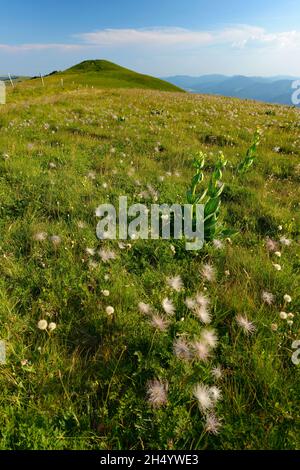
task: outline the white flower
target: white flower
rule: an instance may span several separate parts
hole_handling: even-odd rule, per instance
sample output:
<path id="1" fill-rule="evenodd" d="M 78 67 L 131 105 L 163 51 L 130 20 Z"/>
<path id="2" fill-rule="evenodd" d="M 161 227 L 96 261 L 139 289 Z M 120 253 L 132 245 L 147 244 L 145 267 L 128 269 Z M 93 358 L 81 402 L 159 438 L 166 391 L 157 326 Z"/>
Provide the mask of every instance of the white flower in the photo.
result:
<path id="1" fill-rule="evenodd" d="M 139 310 L 142 314 L 149 315 L 151 313 L 152 309 L 150 305 L 143 302 L 140 302 L 138 305 Z"/>
<path id="2" fill-rule="evenodd" d="M 252 334 L 256 329 L 255 325 L 251 322 L 248 320 L 246 316 L 239 315 L 236 317 L 236 321 L 246 334 Z"/>
<path id="3" fill-rule="evenodd" d="M 33 239 L 36 241 L 42 241 L 46 240 L 46 239 L 48 235 L 46 232 L 39 232 L 33 235 Z"/>
<path id="4" fill-rule="evenodd" d="M 179 338 L 174 341 L 173 348 L 174 353 L 179 359 L 186 360 L 186 361 L 190 360 L 192 356 L 189 345 L 188 345 L 187 341 L 183 338 Z"/>
<path id="5" fill-rule="evenodd" d="M 274 263 L 273 264 L 274 268 L 278 271 L 281 271 L 282 269 L 281 265 Z"/>
<path id="6" fill-rule="evenodd" d="M 42 319 L 40 320 L 39 320 L 37 325 L 38 329 L 42 330 L 46 330 L 48 326 L 48 322 L 46 320 Z"/>
<path id="7" fill-rule="evenodd" d="M 161 331 L 163 331 L 167 330 L 168 327 L 170 322 L 158 315 L 153 315 L 151 322 L 152 326 L 157 329 Z"/>
<path id="8" fill-rule="evenodd" d="M 50 331 L 54 331 L 55 330 L 57 326 L 55 322 L 50 322 L 48 326 L 48 328 Z"/>
<path id="9" fill-rule="evenodd" d="M 108 306 L 107 305 L 106 310 L 107 315 L 111 316 L 111 314 L 112 316 L 114 312 L 114 308 L 112 306 Z"/>
<path id="10" fill-rule="evenodd" d="M 288 318 L 293 319 L 294 318 L 294 314 L 292 313 L 288 313 Z"/>
<path id="11" fill-rule="evenodd" d="M 59 236 L 55 235 L 54 235 L 49 238 L 52 243 L 54 246 L 58 246 L 61 242 L 61 238 Z"/>
<path id="12" fill-rule="evenodd" d="M 172 301 L 167 298 L 165 298 L 162 302 L 162 306 L 164 310 L 167 314 L 172 315 L 175 313 L 175 308 Z"/>
<path id="13" fill-rule="evenodd" d="M 206 328 L 202 330 L 201 334 L 201 338 L 203 342 L 213 349 L 217 347 L 218 342 L 218 338 L 214 329 L 208 328 Z"/>
<path id="14" fill-rule="evenodd" d="M 269 238 L 267 238 L 266 243 L 266 249 L 267 247 L 268 251 L 273 252 L 277 250 L 278 244 L 273 240 Z"/>
<path id="15" fill-rule="evenodd" d="M 282 254 L 281 256 L 281 252 L 277 251 L 273 254 L 276 256 L 280 258 L 281 258 Z"/>
<path id="16" fill-rule="evenodd" d="M 214 268 L 211 264 L 207 263 L 208 264 L 204 264 L 201 273 L 202 271 L 202 275 L 207 281 L 212 282 L 215 280 L 215 272 Z"/>
<path id="17" fill-rule="evenodd" d="M 181 278 L 179 275 L 174 277 L 168 278 L 167 279 L 167 283 L 169 287 L 170 287 L 177 292 L 180 292 L 183 288 L 183 283 Z"/>
<path id="18" fill-rule="evenodd" d="M 102 249 L 99 251 L 99 255 L 102 261 L 105 263 L 109 262 L 110 260 L 114 260 L 116 257 L 115 253 L 113 251 L 104 249 Z"/>
<path id="19" fill-rule="evenodd" d="M 210 392 L 209 387 L 204 384 L 199 383 L 194 387 L 194 391 L 193 393 L 196 399 L 198 400 L 198 404 L 201 411 L 205 412 L 213 407 L 213 400 L 212 400 Z"/>
<path id="20" fill-rule="evenodd" d="M 176 252 L 176 250 L 174 246 L 175 245 L 170 245 L 170 248 L 173 254 L 177 253 Z"/>
<path id="21" fill-rule="evenodd" d="M 215 404 L 217 401 L 221 400 L 222 396 L 222 392 L 219 387 L 213 386 L 209 389 L 213 402 L 214 400 Z"/>
<path id="22" fill-rule="evenodd" d="M 287 323 L 290 327 L 291 326 L 293 325 L 293 320 L 288 320 Z"/>
<path id="23" fill-rule="evenodd" d="M 215 248 L 221 250 L 219 249 L 223 249 L 224 245 L 222 241 L 217 239 L 214 239 L 213 242 L 213 244 Z"/>
<path id="24" fill-rule="evenodd" d="M 110 291 L 108 290 L 102 290 L 101 292 L 104 297 L 108 297 L 110 295 Z"/>
<path id="25" fill-rule="evenodd" d="M 273 331 L 277 331 L 278 329 L 278 324 L 274 323 L 272 324 L 271 325 L 271 330 Z"/>
<path id="26" fill-rule="evenodd" d="M 147 387 L 148 402 L 155 408 L 161 407 L 167 403 L 167 394 L 168 384 L 169 383 L 160 381 L 160 380 L 155 379 L 153 380 L 148 382 Z"/>
<path id="27" fill-rule="evenodd" d="M 263 302 L 264 302 L 269 305 L 271 305 L 274 301 L 274 295 L 271 293 L 264 291 L 262 294 L 262 298 Z"/>
<path id="28" fill-rule="evenodd" d="M 285 296 L 284 294 L 284 301 L 287 303 L 291 303 L 292 301 L 292 299 L 290 295 L 286 294 Z"/>
<path id="29" fill-rule="evenodd" d="M 280 239 L 280 243 L 285 246 L 290 246 L 292 242 L 292 241 L 286 238 L 287 237 L 283 237 L 281 238 Z"/>
<path id="30" fill-rule="evenodd" d="M 199 306 L 204 307 L 208 307 L 210 305 L 210 301 L 208 297 L 203 294 L 199 293 L 197 293 L 196 297 L 196 301 Z"/>
<path id="31" fill-rule="evenodd" d="M 286 320 L 288 317 L 287 313 L 282 311 L 279 315 L 281 319 Z"/>
<path id="32" fill-rule="evenodd" d="M 203 307 L 197 305 L 194 311 L 194 313 L 199 319 L 202 323 L 207 324 L 211 323 L 212 319 L 212 317 L 210 313 L 207 308 L 203 306 Z"/>
<path id="33" fill-rule="evenodd" d="M 206 415 L 205 430 L 208 433 L 215 435 L 217 435 L 219 432 L 220 427 L 222 426 L 221 421 L 220 419 L 213 414 L 212 415 L 211 413 Z"/>
<path id="34" fill-rule="evenodd" d="M 95 254 L 95 249 L 91 248 L 86 248 L 86 250 L 85 250 L 88 255 L 90 256 L 94 256 Z"/>
<path id="35" fill-rule="evenodd" d="M 210 355 L 210 351 L 208 345 L 205 343 L 200 341 L 196 341 L 192 343 L 192 347 L 194 351 L 196 358 L 200 360 L 205 362 L 209 359 Z"/>
<path id="36" fill-rule="evenodd" d="M 193 310 L 196 306 L 196 301 L 194 299 L 190 298 L 186 298 L 185 300 L 185 304 L 186 306 L 189 310 Z"/>
<path id="37" fill-rule="evenodd" d="M 211 371 L 211 372 L 214 378 L 218 380 L 221 379 L 223 374 L 221 366 L 218 366 L 214 367 Z"/>

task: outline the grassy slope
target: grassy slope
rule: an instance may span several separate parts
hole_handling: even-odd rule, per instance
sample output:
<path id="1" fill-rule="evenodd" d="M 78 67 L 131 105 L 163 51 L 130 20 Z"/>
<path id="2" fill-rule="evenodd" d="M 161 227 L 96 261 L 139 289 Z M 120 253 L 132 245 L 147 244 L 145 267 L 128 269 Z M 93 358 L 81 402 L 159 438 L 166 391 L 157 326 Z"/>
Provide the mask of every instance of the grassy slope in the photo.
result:
<path id="1" fill-rule="evenodd" d="M 69 90 L 53 96 L 46 87 L 30 100 L 28 90 L 19 89 L 7 97 L 10 103 L 0 109 L 0 180 L 1 220 L 0 337 L 7 341 L 7 364 L 1 366 L 0 449 L 125 448 L 299 449 L 299 368 L 291 363 L 291 340 L 300 339 L 299 254 L 299 146 L 300 114 L 297 110 L 229 99 L 163 93 L 140 90 Z M 187 253 L 177 241 L 174 255 L 167 241 L 135 241 L 123 251 L 116 242 L 99 243 L 95 235 L 95 208 L 105 201 L 116 202 L 119 195 L 128 194 L 130 201 L 140 201 L 138 195 L 150 184 L 158 191 L 160 202 L 183 202 L 192 171 L 193 156 L 199 149 L 209 152 L 205 172 L 208 176 L 218 150 L 223 150 L 230 163 L 224 177 L 228 184 L 224 194 L 223 217 L 228 226 L 240 229 L 240 235 L 221 250 L 208 246 L 197 254 Z M 202 327 L 185 308 L 183 299 L 205 289 L 212 300 L 213 326 L 218 330 L 219 346 L 209 363 L 185 364 L 173 357 L 172 342 L 177 333 L 200 336 Z M 192 396 L 192 385 L 199 381 L 214 384 L 210 368 L 220 363 L 225 372 L 219 383 L 223 396 L 215 411 L 223 418 L 223 427 L 217 437 L 203 433 L 203 419 Z M 166 295 L 174 300 L 177 312 L 168 333 L 155 332 L 149 321 L 137 311 L 138 301 L 148 302 L 161 311 L 160 302 Z M 258 162 L 242 181 L 234 178 L 232 168 L 241 158 L 251 141 L 251 135 L 258 124 L 264 133 Z M 145 384 L 153 376 L 169 380 L 169 398 L 167 407 L 155 411 L 145 402 Z M 265 247 L 266 235 L 278 240 L 283 235 L 294 240 L 290 247 L 280 247 L 282 259 L 269 254 Z M 111 246 L 118 258 L 108 264 L 86 254 L 86 247 L 97 248 Z M 237 327 L 234 316 L 245 313 L 257 326 L 256 334 L 247 338 Z M 173 295 L 166 285 L 166 276 L 182 275 L 186 292 Z M 200 271 L 205 262 L 213 263 L 217 274 L 216 282 L 206 282 Z M 61 244 L 55 248 L 48 239 L 38 243 L 33 237 L 38 231 L 61 236 Z M 36 328 L 40 318 L 57 322 L 58 328 L 49 334 Z M 291 329 L 278 315 L 283 308 L 296 314 Z M 260 301 L 263 289 L 276 295 L 274 305 L 268 306 Z M 293 297 L 292 305 L 284 305 L 282 296 L 287 293 Z M 116 313 L 110 318 L 105 312 L 106 305 L 113 305 Z M 102 297 L 102 289 L 110 289 L 110 298 Z M 274 270 L 273 262 L 282 264 L 282 272 Z M 274 321 L 279 325 L 277 333 L 270 330 Z"/>
<path id="2" fill-rule="evenodd" d="M 89 60 L 76 65 L 62 72 L 60 72 L 44 77 L 44 83 L 48 90 L 48 94 L 53 93 L 57 93 L 61 88 L 62 78 L 64 88 L 69 89 L 76 89 L 79 87 L 92 87 L 105 89 L 110 88 L 134 88 L 151 89 L 163 91 L 167 91 L 184 92 L 179 88 L 162 80 L 151 76 L 140 74 L 105 60 Z M 29 97 L 34 93 L 36 95 L 43 93 L 42 86 L 40 77 L 26 81 L 25 88 Z M 24 97 L 24 87 L 22 91 Z"/>

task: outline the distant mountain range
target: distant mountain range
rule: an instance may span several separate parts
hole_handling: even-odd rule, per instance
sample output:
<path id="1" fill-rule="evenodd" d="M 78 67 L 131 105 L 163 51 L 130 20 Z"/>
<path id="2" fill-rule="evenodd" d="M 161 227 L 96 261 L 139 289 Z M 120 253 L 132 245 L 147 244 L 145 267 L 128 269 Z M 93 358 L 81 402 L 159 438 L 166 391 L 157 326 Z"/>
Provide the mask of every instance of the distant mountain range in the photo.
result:
<path id="1" fill-rule="evenodd" d="M 293 77 L 284 76 L 268 77 L 270 78 L 260 77 L 234 76 L 213 75 L 205 75 L 200 77 L 182 76 L 174 76 L 163 79 L 190 92 L 195 93 L 221 95 L 231 97 L 236 97 L 246 99 L 252 99 L 272 103 L 292 105 L 292 95 L 295 90 L 292 87 L 292 82 L 297 79 Z"/>

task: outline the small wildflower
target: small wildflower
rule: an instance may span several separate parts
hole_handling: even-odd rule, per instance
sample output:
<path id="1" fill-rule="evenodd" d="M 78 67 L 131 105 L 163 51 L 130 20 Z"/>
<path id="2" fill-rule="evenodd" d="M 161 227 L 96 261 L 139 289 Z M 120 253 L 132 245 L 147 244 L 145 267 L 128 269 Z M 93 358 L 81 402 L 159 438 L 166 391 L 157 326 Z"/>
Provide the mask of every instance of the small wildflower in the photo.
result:
<path id="1" fill-rule="evenodd" d="M 59 236 L 55 235 L 54 235 L 49 238 L 53 245 L 55 246 L 59 246 L 61 242 L 61 238 Z"/>
<path id="2" fill-rule="evenodd" d="M 213 242 L 214 247 L 219 250 L 223 249 L 224 245 L 222 241 L 217 239 L 214 239 Z"/>
<path id="3" fill-rule="evenodd" d="M 209 282 L 213 282 L 215 279 L 215 272 L 214 267 L 210 264 L 206 263 L 208 264 L 204 264 L 201 272 L 203 277 Z"/>
<path id="4" fill-rule="evenodd" d="M 294 318 L 294 314 L 292 313 L 288 313 L 288 317 L 289 319 L 293 319 Z"/>
<path id="5" fill-rule="evenodd" d="M 45 232 L 39 232 L 33 235 L 33 239 L 36 241 L 45 241 L 47 238 L 48 234 Z"/>
<path id="6" fill-rule="evenodd" d="M 167 403 L 167 392 L 168 386 L 167 382 L 163 382 L 159 380 L 155 379 L 153 380 L 148 382 L 147 386 L 147 390 L 148 400 L 150 404 L 151 405 L 155 408 L 159 408 Z"/>
<path id="7" fill-rule="evenodd" d="M 278 244 L 273 240 L 269 238 L 267 238 L 266 241 L 266 246 L 267 250 L 271 252 L 275 252 L 278 248 Z"/>
<path id="8" fill-rule="evenodd" d="M 113 315 L 114 312 L 114 308 L 111 306 L 107 306 L 106 308 L 106 312 L 108 316 L 109 316 Z"/>
<path id="9" fill-rule="evenodd" d="M 277 323 L 273 323 L 272 325 L 271 323 L 271 330 L 273 331 L 277 331 L 278 329 L 278 324 Z"/>
<path id="10" fill-rule="evenodd" d="M 200 341 L 196 341 L 192 343 L 192 347 L 194 351 L 196 358 L 200 360 L 205 362 L 209 359 L 210 355 L 210 351 L 208 345 L 205 343 Z"/>
<path id="11" fill-rule="evenodd" d="M 274 263 L 273 264 L 274 268 L 278 271 L 281 271 L 282 269 L 281 265 Z"/>
<path id="12" fill-rule="evenodd" d="M 190 348 L 187 342 L 184 338 L 179 338 L 175 340 L 173 346 L 174 355 L 180 359 L 187 361 L 191 359 L 192 355 L 190 349 Z"/>
<path id="13" fill-rule="evenodd" d="M 290 242 L 292 241 L 286 238 L 287 237 L 284 237 L 280 238 L 280 243 L 285 246 L 290 246 L 292 242 Z"/>
<path id="14" fill-rule="evenodd" d="M 218 338 L 214 329 L 206 328 L 202 330 L 201 334 L 201 338 L 203 342 L 213 349 L 217 347 L 218 342 Z"/>
<path id="15" fill-rule="evenodd" d="M 178 276 L 172 277 L 167 279 L 167 283 L 169 287 L 177 292 L 180 292 L 183 288 L 183 283 L 181 278 L 178 274 Z"/>
<path id="16" fill-rule="evenodd" d="M 153 315 L 151 322 L 151 325 L 155 328 L 161 331 L 166 331 L 169 325 L 169 321 L 165 320 L 165 319 L 158 315 Z"/>
<path id="17" fill-rule="evenodd" d="M 115 253 L 113 251 L 104 249 L 102 249 L 99 251 L 99 255 L 101 259 L 104 263 L 108 263 L 110 260 L 114 260 L 116 257 Z"/>
<path id="18" fill-rule="evenodd" d="M 264 302 L 269 305 L 271 305 L 274 301 L 274 295 L 272 293 L 265 291 L 262 294 L 262 298 L 263 302 Z"/>
<path id="19" fill-rule="evenodd" d="M 167 314 L 172 315 L 175 313 L 175 308 L 172 301 L 167 298 L 165 298 L 162 302 L 162 306 L 164 310 Z"/>
<path id="20" fill-rule="evenodd" d="M 140 302 L 138 305 L 139 311 L 143 314 L 147 315 L 151 314 L 152 309 L 150 305 L 143 302 Z"/>
<path id="21" fill-rule="evenodd" d="M 215 416 L 215 414 L 208 414 L 207 416 L 206 414 L 205 431 L 210 434 L 217 435 L 219 432 L 220 427 L 222 426 L 221 421 L 218 417 Z"/>
<path id="22" fill-rule="evenodd" d="M 94 256 L 95 254 L 95 249 L 91 248 L 86 248 L 86 250 L 85 250 L 88 255 L 90 256 Z"/>
<path id="23" fill-rule="evenodd" d="M 48 326 L 49 331 L 53 331 L 55 330 L 57 326 L 55 322 L 50 322 Z"/>
<path id="24" fill-rule="evenodd" d="M 213 407 L 213 403 L 210 392 L 209 387 L 204 384 L 199 383 L 195 386 L 194 391 L 194 395 L 198 402 L 199 407 L 201 411 L 205 412 Z"/>
<path id="25" fill-rule="evenodd" d="M 214 367 L 211 371 L 211 372 L 214 378 L 218 380 L 221 379 L 223 374 L 221 366 L 218 366 Z"/>
<path id="26" fill-rule="evenodd" d="M 286 320 L 288 317 L 287 313 L 282 311 L 279 315 L 282 320 Z"/>
<path id="27" fill-rule="evenodd" d="M 275 254 L 274 255 L 278 257 L 279 258 L 281 258 L 282 254 L 281 256 L 281 252 L 277 251 L 273 253 Z"/>
<path id="28" fill-rule="evenodd" d="M 288 320 L 287 323 L 289 326 L 292 326 L 294 322 L 292 321 L 294 320 Z"/>
<path id="29" fill-rule="evenodd" d="M 236 321 L 246 334 L 252 334 L 256 329 L 255 325 L 251 322 L 248 320 L 246 316 L 239 315 L 236 317 Z"/>
<path id="30" fill-rule="evenodd" d="M 38 329 L 42 330 L 46 330 L 48 326 L 48 322 L 46 320 L 42 319 L 40 320 L 39 320 L 37 325 Z"/>
<path id="31" fill-rule="evenodd" d="M 196 306 L 196 301 L 194 299 L 190 298 L 186 298 L 185 300 L 185 304 L 186 306 L 189 310 L 193 310 Z"/>
<path id="32" fill-rule="evenodd" d="M 222 392 L 219 387 L 213 386 L 209 389 L 213 402 L 214 400 L 215 404 L 217 401 L 221 400 L 222 396 Z"/>
<path id="33" fill-rule="evenodd" d="M 102 290 L 101 292 L 104 297 L 108 297 L 110 295 L 110 291 L 108 290 Z"/>
<path id="34" fill-rule="evenodd" d="M 286 294 L 284 296 L 284 301 L 287 303 L 291 303 L 292 301 L 292 299 L 290 295 Z"/>

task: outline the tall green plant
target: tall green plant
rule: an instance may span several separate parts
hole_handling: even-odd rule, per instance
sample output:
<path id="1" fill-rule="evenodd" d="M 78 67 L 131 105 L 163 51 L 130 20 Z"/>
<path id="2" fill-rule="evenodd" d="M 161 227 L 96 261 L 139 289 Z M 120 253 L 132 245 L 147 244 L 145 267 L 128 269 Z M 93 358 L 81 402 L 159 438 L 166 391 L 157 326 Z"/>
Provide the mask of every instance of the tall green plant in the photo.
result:
<path id="1" fill-rule="evenodd" d="M 187 202 L 192 205 L 192 214 L 195 218 L 196 208 L 196 204 L 204 204 L 204 233 L 205 241 L 212 241 L 217 236 L 222 236 L 223 231 L 218 222 L 219 220 L 221 201 L 221 195 L 224 189 L 225 184 L 221 182 L 224 170 L 227 164 L 224 154 L 220 152 L 216 165 L 206 188 L 199 192 L 198 189 L 204 178 L 203 171 L 206 155 L 200 151 L 198 155 L 195 159 L 193 165 L 196 169 L 196 172 L 192 179 L 190 188 L 187 192 Z"/>
<path id="2" fill-rule="evenodd" d="M 254 162 L 257 156 L 257 149 L 260 143 L 261 133 L 262 132 L 258 129 L 257 129 L 254 135 L 253 140 L 251 145 L 248 149 L 245 157 L 240 163 L 237 168 L 237 173 L 239 174 L 243 174 L 250 169 Z"/>

